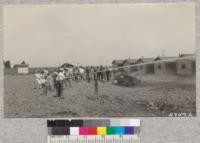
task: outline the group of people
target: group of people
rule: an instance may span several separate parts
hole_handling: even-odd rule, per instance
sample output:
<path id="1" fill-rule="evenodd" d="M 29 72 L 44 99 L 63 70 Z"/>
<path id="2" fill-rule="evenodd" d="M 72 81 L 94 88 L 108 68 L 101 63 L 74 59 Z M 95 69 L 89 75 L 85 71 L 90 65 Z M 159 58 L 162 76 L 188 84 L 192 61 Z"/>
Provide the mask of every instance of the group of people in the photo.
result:
<path id="1" fill-rule="evenodd" d="M 49 91 L 53 91 L 56 90 L 57 92 L 57 96 L 60 97 L 62 96 L 62 92 L 64 88 L 64 86 L 68 86 L 71 87 L 70 72 L 68 69 L 60 68 L 56 71 L 51 73 L 50 74 L 48 70 L 45 70 L 35 73 L 36 80 L 37 84 L 37 88 L 41 89 L 42 87 L 44 90 L 44 94 L 47 95 Z"/>
<path id="2" fill-rule="evenodd" d="M 86 68 L 79 67 L 67 68 L 69 67 L 58 68 L 58 70 L 50 73 L 48 70 L 45 70 L 35 73 L 35 75 L 38 87 L 36 88 L 42 89 L 40 88 L 44 89 L 44 94 L 48 96 L 48 92 L 51 91 L 55 90 L 57 91 L 57 95 L 58 97 L 62 97 L 63 93 L 63 89 L 67 86 L 72 87 L 71 82 L 73 80 L 75 81 L 86 80 L 88 83 L 93 80 L 94 82 L 95 89 L 95 93 L 98 93 L 98 81 L 110 81 L 111 75 L 111 69 L 110 69 L 107 67 L 99 66 L 101 67 L 94 67 L 90 66 L 92 67 L 84 67 Z"/>
<path id="3" fill-rule="evenodd" d="M 99 66 L 101 67 L 86 67 L 85 72 L 86 76 L 85 76 L 87 81 L 90 82 L 91 80 L 95 80 L 95 75 L 98 81 L 110 81 L 111 75 L 111 69 L 110 69 L 107 67 Z"/>

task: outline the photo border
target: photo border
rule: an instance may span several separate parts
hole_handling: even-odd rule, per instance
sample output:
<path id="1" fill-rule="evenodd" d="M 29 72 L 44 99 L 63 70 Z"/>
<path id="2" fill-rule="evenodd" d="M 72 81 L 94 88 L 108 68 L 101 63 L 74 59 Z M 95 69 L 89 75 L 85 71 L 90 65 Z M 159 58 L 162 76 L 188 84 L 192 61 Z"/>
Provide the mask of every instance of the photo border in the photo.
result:
<path id="1" fill-rule="evenodd" d="M 47 142 L 47 131 L 46 122 L 47 118 L 38 118 L 30 119 L 26 118 L 20 119 L 21 118 L 11 119 L 4 119 L 3 114 L 3 106 L 4 86 L 3 79 L 4 81 L 3 70 L 3 5 L 24 4 L 67 4 L 92 4 L 113 3 L 117 4 L 122 3 L 166 3 L 173 2 L 171 3 L 186 2 L 195 2 L 196 11 L 195 9 L 196 17 L 196 27 L 195 25 L 196 33 L 196 80 L 196 117 L 160 117 L 139 117 L 142 123 L 141 130 L 142 142 L 145 143 L 173 143 L 187 143 L 189 142 L 194 143 L 198 143 L 200 140 L 200 120 L 199 116 L 200 106 L 200 83 L 199 85 L 200 77 L 200 66 L 199 68 L 200 60 L 200 6 L 200 0 L 139 0 L 1 0 L 0 3 L 0 70 L 0 119 L 0 128 L 6 129 L 2 132 L 0 132 L 0 142 L 13 143 L 11 142 L 20 143 L 26 143 L 31 141 L 32 142 L 43 143 Z M 32 137 L 34 133 L 35 137 Z"/>

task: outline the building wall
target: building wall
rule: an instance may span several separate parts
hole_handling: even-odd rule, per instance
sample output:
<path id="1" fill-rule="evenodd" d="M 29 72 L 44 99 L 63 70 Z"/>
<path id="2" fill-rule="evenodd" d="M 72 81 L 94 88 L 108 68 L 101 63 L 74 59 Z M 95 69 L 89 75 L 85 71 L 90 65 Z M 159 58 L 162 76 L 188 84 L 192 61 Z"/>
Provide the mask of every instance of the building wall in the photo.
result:
<path id="1" fill-rule="evenodd" d="M 132 73 L 137 71 L 137 66 L 134 66 L 134 64 L 129 64 L 128 62 L 124 62 L 124 65 L 122 66 L 129 66 L 131 67 L 127 67 L 123 69 L 128 73 Z"/>
<path id="2" fill-rule="evenodd" d="M 117 64 L 113 63 L 112 65 L 113 67 L 117 67 Z"/>
<path id="3" fill-rule="evenodd" d="M 130 73 L 130 67 L 126 67 L 125 69 L 124 67 L 124 71 L 128 73 Z M 122 66 L 129 66 L 129 63 L 128 62 L 124 62 L 124 65 Z"/>
<path id="4" fill-rule="evenodd" d="M 189 75 L 194 75 L 195 73 L 195 67 L 196 69 L 195 65 L 195 61 L 185 60 L 181 60 L 177 61 L 177 74 L 180 75 L 186 75 L 184 76 Z"/>
<path id="5" fill-rule="evenodd" d="M 13 68 L 4 68 L 4 74 L 6 75 L 7 74 L 11 74 L 12 75 L 17 74 L 17 69 Z"/>
<path id="6" fill-rule="evenodd" d="M 154 66 L 154 70 L 155 74 L 166 74 L 166 67 L 165 63 L 155 63 Z"/>
<path id="7" fill-rule="evenodd" d="M 18 74 L 28 74 L 29 70 L 28 67 L 18 67 L 17 70 Z"/>
<path id="8" fill-rule="evenodd" d="M 145 72 L 148 74 L 154 74 L 155 72 L 154 68 L 154 64 L 149 64 L 145 66 Z"/>
<path id="9" fill-rule="evenodd" d="M 170 63 L 166 63 L 166 70 L 167 74 L 170 74 L 177 75 L 177 62 L 168 62 Z"/>
<path id="10" fill-rule="evenodd" d="M 138 65 L 137 67 L 137 71 L 140 73 L 146 73 L 146 66 L 144 65 Z"/>
<path id="11" fill-rule="evenodd" d="M 155 63 L 154 66 L 155 74 L 176 74 L 177 73 L 176 68 L 176 62 L 166 62 L 162 63 Z"/>

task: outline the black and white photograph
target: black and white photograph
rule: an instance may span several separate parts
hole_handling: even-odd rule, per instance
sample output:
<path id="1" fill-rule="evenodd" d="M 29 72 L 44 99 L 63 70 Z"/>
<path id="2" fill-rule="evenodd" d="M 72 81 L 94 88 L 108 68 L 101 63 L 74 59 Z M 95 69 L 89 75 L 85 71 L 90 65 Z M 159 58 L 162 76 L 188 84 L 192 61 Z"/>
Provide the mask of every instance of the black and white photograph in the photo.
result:
<path id="1" fill-rule="evenodd" d="M 191 117 L 196 116 L 196 62 L 195 31 L 195 3 L 188 3 L 180 2 L 178 3 L 135 3 L 129 4 L 61 4 L 41 5 L 37 4 L 33 5 L 7 5 L 3 7 L 3 33 L 4 91 L 4 118 L 46 118 L 69 117 Z"/>

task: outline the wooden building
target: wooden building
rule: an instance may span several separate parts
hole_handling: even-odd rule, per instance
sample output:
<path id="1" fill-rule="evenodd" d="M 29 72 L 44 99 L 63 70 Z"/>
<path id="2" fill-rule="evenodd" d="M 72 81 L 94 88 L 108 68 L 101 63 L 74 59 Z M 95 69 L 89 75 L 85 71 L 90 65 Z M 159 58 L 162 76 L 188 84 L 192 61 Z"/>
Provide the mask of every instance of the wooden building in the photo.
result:
<path id="1" fill-rule="evenodd" d="M 187 59 L 182 59 L 181 56 L 179 60 L 177 60 L 177 75 L 186 76 L 192 76 L 196 74 L 196 65 L 195 58 Z"/>
<path id="2" fill-rule="evenodd" d="M 141 73 L 153 74 L 154 72 L 154 64 L 148 64 L 146 65 L 138 65 L 137 67 L 137 71 L 139 71 Z M 135 62 L 138 64 L 142 63 L 146 63 L 154 61 L 154 58 L 142 58 L 144 57 L 140 58 Z"/>
<path id="3" fill-rule="evenodd" d="M 126 72 L 131 73 L 137 71 L 137 67 L 135 66 L 132 67 L 130 66 L 136 64 L 137 59 L 127 59 L 125 60 L 124 61 L 123 66 L 129 66 L 131 67 L 126 67 L 125 70 Z"/>
<path id="4" fill-rule="evenodd" d="M 163 61 L 161 60 L 167 60 L 178 58 L 176 57 L 156 57 L 154 61 L 161 61 L 159 62 L 154 64 L 154 70 L 155 74 L 176 74 L 177 72 L 176 68 L 177 64 L 176 66 L 176 61 L 161 62 Z"/>
<path id="5" fill-rule="evenodd" d="M 29 65 L 27 64 L 16 64 L 16 66 L 15 64 L 13 68 L 16 69 L 17 73 L 20 74 L 28 74 L 29 72 Z"/>

